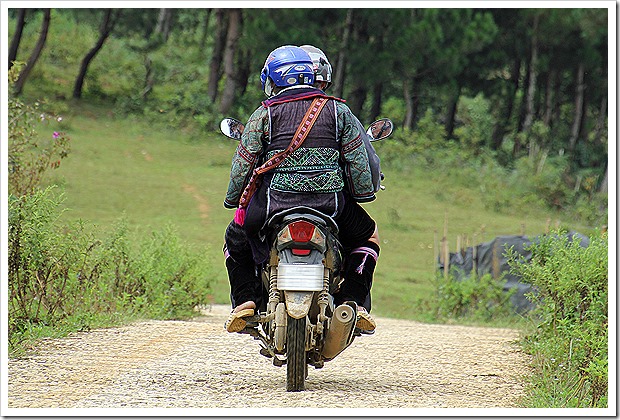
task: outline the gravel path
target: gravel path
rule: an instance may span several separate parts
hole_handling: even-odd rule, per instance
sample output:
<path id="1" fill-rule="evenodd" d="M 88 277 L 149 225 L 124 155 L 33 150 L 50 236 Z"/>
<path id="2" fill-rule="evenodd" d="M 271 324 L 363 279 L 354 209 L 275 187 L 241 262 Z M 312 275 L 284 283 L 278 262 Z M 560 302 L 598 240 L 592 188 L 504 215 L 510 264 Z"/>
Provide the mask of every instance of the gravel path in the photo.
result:
<path id="1" fill-rule="evenodd" d="M 65 339 L 45 340 L 34 357 L 9 360 L 8 408 L 245 408 L 250 407 L 371 408 L 501 408 L 516 407 L 523 392 L 523 377 L 528 371 L 528 360 L 515 343 L 519 332 L 508 329 L 423 324 L 409 321 L 377 318 L 378 326 L 375 335 L 358 337 L 348 349 L 321 369 L 310 368 L 305 392 L 291 393 L 285 391 L 286 367 L 275 368 L 270 360 L 260 355 L 258 342 L 246 335 L 226 333 L 222 327 L 230 308 L 223 305 L 213 305 L 200 317 L 190 321 L 147 321 L 123 327 L 74 334 Z"/>

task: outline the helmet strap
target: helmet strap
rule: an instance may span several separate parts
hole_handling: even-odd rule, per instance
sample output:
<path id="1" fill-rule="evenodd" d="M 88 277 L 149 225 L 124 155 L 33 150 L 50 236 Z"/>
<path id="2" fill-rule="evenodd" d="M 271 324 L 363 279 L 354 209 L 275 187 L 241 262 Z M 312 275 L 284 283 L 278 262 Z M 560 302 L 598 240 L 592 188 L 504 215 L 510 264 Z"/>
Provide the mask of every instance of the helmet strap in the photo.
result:
<path id="1" fill-rule="evenodd" d="M 265 94 L 268 98 L 274 95 L 274 91 L 273 86 L 274 88 L 274 82 L 270 79 L 272 78 L 268 78 L 265 84 L 264 88 L 264 92 Z"/>

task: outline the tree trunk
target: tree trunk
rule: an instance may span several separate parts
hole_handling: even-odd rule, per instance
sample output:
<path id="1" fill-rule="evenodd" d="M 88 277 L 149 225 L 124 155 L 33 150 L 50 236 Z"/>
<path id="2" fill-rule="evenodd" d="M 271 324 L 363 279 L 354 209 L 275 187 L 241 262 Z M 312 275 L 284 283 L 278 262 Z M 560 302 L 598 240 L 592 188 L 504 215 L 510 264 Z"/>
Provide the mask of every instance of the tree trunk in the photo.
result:
<path id="1" fill-rule="evenodd" d="M 373 98 L 369 118 L 371 122 L 376 120 L 379 116 L 381 111 L 382 102 L 383 82 L 377 79 L 373 87 Z"/>
<path id="2" fill-rule="evenodd" d="M 531 52 L 529 70 L 529 77 L 525 101 L 526 108 L 525 109 L 525 117 L 521 131 L 525 132 L 529 132 L 534 120 L 534 103 L 536 92 L 537 77 L 538 57 L 538 41 L 537 30 L 539 19 L 538 14 L 534 19 L 533 30 L 531 42 Z"/>
<path id="3" fill-rule="evenodd" d="M 498 150 L 502 147 L 503 138 L 507 131 L 513 112 L 516 96 L 519 89 L 519 81 L 520 77 L 521 61 L 519 58 L 514 58 L 511 76 L 511 82 L 509 86 L 508 92 L 506 95 L 505 107 L 494 128 L 492 136 L 492 146 L 494 150 Z"/>
<path id="4" fill-rule="evenodd" d="M 8 65 L 9 71 L 17 57 L 17 53 L 21 39 L 25 22 L 26 9 L 18 9 L 18 15 L 16 25 L 15 32 L 12 38 L 11 43 L 8 54 Z"/>
<path id="5" fill-rule="evenodd" d="M 220 113 L 225 114 L 230 110 L 235 98 L 235 92 L 237 85 L 237 68 L 235 65 L 235 58 L 241 30 L 241 9 L 230 9 L 229 14 L 229 21 L 226 41 L 226 45 L 223 58 L 224 72 L 226 76 L 226 81 L 222 95 L 219 109 Z"/>
<path id="6" fill-rule="evenodd" d="M 207 95 L 213 103 L 217 98 L 219 81 L 221 77 L 221 63 L 226 40 L 227 24 L 225 17 L 225 9 L 215 9 L 215 33 L 213 51 L 209 71 L 209 77 L 207 91 Z"/>
<path id="7" fill-rule="evenodd" d="M 536 95 L 536 91 L 538 58 L 538 42 L 537 29 L 540 16 L 536 15 L 533 22 L 532 35 L 530 49 L 530 56 L 528 65 L 527 82 L 524 86 L 525 90 L 525 97 L 524 97 L 522 118 L 518 132 L 528 133 L 533 123 L 534 117 L 534 104 Z M 513 156 L 517 157 L 521 150 L 523 145 L 521 143 L 519 136 L 515 136 L 515 140 L 513 148 Z"/>
<path id="8" fill-rule="evenodd" d="M 606 121 L 607 115 L 607 96 L 603 95 L 601 102 L 600 108 L 599 115 L 596 122 L 595 129 L 595 142 L 601 142 L 602 135 L 605 128 Z"/>
<path id="9" fill-rule="evenodd" d="M 41 32 L 37 42 L 27 62 L 15 84 L 14 89 L 15 95 L 19 95 L 22 91 L 27 78 L 36 63 L 45 44 L 49 28 L 51 17 L 51 9 L 43 9 L 44 15 L 41 28 Z"/>
<path id="10" fill-rule="evenodd" d="M 585 86 L 584 82 L 585 68 L 584 63 L 580 61 L 577 71 L 575 93 L 575 106 L 573 122 L 571 129 L 571 136 L 569 140 L 569 151 L 573 152 L 575 148 L 579 135 L 584 113 L 584 96 Z"/>
<path id="11" fill-rule="evenodd" d="M 413 130 L 415 125 L 415 120 L 419 103 L 419 98 L 417 92 L 417 88 L 419 80 L 417 78 L 413 78 L 405 77 L 403 84 L 403 92 L 406 105 L 406 110 L 405 119 L 403 123 L 404 128 L 411 130 Z"/>
<path id="12" fill-rule="evenodd" d="M 252 74 L 251 61 L 251 54 L 247 51 L 243 51 L 239 56 L 238 73 L 237 77 L 239 86 L 239 95 L 242 96 L 245 94 L 250 76 Z"/>
<path id="13" fill-rule="evenodd" d="M 367 94 L 367 90 L 364 86 L 360 84 L 356 84 L 352 89 L 347 98 L 347 103 L 353 114 L 360 117 Z"/>
<path id="14" fill-rule="evenodd" d="M 349 40 L 353 27 L 353 9 L 348 9 L 342 35 L 342 39 L 334 68 L 334 72 L 335 72 L 333 84 L 334 84 L 335 96 L 342 97 L 344 92 L 344 82 L 346 70 L 346 52 L 348 49 Z"/>
<path id="15" fill-rule="evenodd" d="M 152 90 L 155 82 L 155 78 L 153 73 L 152 64 L 152 60 L 146 54 L 144 58 L 145 74 L 145 82 L 144 86 L 141 97 L 142 96 L 143 101 L 147 100 L 149 94 Z"/>
<path id="16" fill-rule="evenodd" d="M 203 54 L 206 49 L 206 46 L 207 36 L 209 33 L 209 25 L 211 13 L 213 9 L 210 8 L 206 10 L 206 14 L 204 19 L 203 22 L 203 30 L 200 42 L 200 49 Z"/>
<path id="17" fill-rule="evenodd" d="M 462 88 L 459 83 L 455 92 L 450 99 L 450 102 L 448 106 L 448 110 L 446 118 L 446 122 L 445 126 L 446 136 L 447 139 L 451 139 L 453 136 L 454 129 L 458 103 L 460 96 Z"/>
<path id="18" fill-rule="evenodd" d="M 521 132 L 523 128 L 526 112 L 526 106 L 527 108 L 526 102 L 527 90 L 529 85 L 530 75 L 531 75 L 530 70 L 531 61 L 528 58 L 526 65 L 525 74 L 525 78 L 520 88 L 522 93 L 519 112 L 518 119 L 517 128 L 517 132 Z"/>
<path id="19" fill-rule="evenodd" d="M 379 116 L 381 112 L 383 90 L 384 86 L 382 77 L 376 77 L 373 84 L 372 95 L 372 100 L 369 118 L 370 122 L 375 121 Z M 384 34 L 383 30 L 377 35 L 376 48 L 381 52 L 384 48 Z"/>
<path id="20" fill-rule="evenodd" d="M 365 68 L 362 66 L 353 65 L 351 71 L 351 75 L 353 79 L 352 85 L 352 91 L 349 93 L 347 98 L 349 106 L 353 113 L 359 117 L 362 113 L 363 107 L 367 97 L 369 83 L 366 74 Z M 358 19 L 354 24 L 352 33 L 353 45 L 369 45 L 370 43 L 368 28 L 368 23 L 363 19 Z"/>
<path id="21" fill-rule="evenodd" d="M 169 37 L 172 23 L 172 9 L 166 8 L 161 8 L 159 13 L 158 22 L 155 29 L 155 35 L 160 36 L 163 43 L 167 42 Z"/>
<path id="22" fill-rule="evenodd" d="M 550 127 L 551 125 L 554 113 L 554 107 L 556 103 L 555 99 L 557 74 L 558 74 L 556 69 L 551 69 L 547 76 L 545 98 L 545 110 L 544 114 L 543 121 L 545 125 Z"/>
<path id="23" fill-rule="evenodd" d="M 104 16 L 100 29 L 99 38 L 94 46 L 86 55 L 82 60 L 79 72 L 74 85 L 73 98 L 77 99 L 81 98 L 84 81 L 87 73 L 88 67 L 91 62 L 100 50 L 106 40 L 109 36 L 118 16 L 119 15 L 113 16 L 113 9 L 105 9 Z"/>
<path id="24" fill-rule="evenodd" d="M 607 195 L 608 193 L 608 165 L 606 165 L 606 169 L 603 180 L 599 189 L 599 192 Z"/>

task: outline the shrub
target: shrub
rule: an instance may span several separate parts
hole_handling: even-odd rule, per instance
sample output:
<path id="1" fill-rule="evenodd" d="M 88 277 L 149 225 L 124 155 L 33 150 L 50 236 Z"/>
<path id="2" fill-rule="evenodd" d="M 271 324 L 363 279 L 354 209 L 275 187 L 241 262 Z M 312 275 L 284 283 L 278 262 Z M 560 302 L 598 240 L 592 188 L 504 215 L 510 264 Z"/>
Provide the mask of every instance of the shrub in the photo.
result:
<path id="1" fill-rule="evenodd" d="M 20 197 L 11 196 L 9 204 L 9 247 L 8 280 L 10 296 L 9 301 L 9 335 L 26 323 L 43 323 L 47 325 L 61 318 L 72 304 L 66 300 L 68 283 L 72 281 L 70 269 L 78 264 L 80 259 L 80 245 L 71 239 L 71 233 L 62 233 L 53 228 L 59 217 L 58 207 L 59 203 L 58 199 L 50 196 L 49 189 Z"/>
<path id="2" fill-rule="evenodd" d="M 149 316 L 157 318 L 172 318 L 183 317 L 191 315 L 197 305 L 204 303 L 209 291 L 209 284 L 207 280 L 210 270 L 210 266 L 203 253 L 197 252 L 180 240 L 173 226 L 169 225 L 162 231 L 154 231 L 150 237 L 144 239 L 140 244 L 140 251 L 135 260 L 134 267 L 134 278 L 143 288 L 143 294 L 137 295 L 144 300 L 140 303 L 145 306 Z"/>
<path id="3" fill-rule="evenodd" d="M 462 145 L 467 148 L 474 151 L 481 150 L 483 146 L 490 143 L 490 135 L 493 129 L 493 117 L 490 111 L 490 103 L 485 99 L 483 94 L 478 94 L 475 98 L 471 98 L 464 96 L 460 97 L 457 115 L 462 124 L 454 130 L 454 134 Z"/>
<path id="4" fill-rule="evenodd" d="M 479 277 L 473 275 L 457 282 L 452 276 L 445 277 L 439 274 L 436 280 L 436 299 L 435 304 L 431 305 L 437 319 L 441 320 L 452 319 L 467 319 L 478 322 L 500 321 L 516 314 L 509 299 L 514 292 L 504 293 L 505 281 L 493 278 L 489 273 Z"/>
<path id="5" fill-rule="evenodd" d="M 33 193 L 40 184 L 47 170 L 58 168 L 62 159 L 68 156 L 70 150 L 69 139 L 64 132 L 50 130 L 49 135 L 42 139 L 37 134 L 36 127 L 42 123 L 48 124 L 59 124 L 63 121 L 62 117 L 40 111 L 40 102 L 36 102 L 32 105 L 27 105 L 16 97 L 10 96 L 8 103 L 9 122 L 8 127 L 9 139 L 8 143 L 9 165 L 8 177 L 10 191 L 12 195 L 20 196 Z M 23 64 L 16 63 L 9 72 L 10 85 L 14 83 Z"/>
<path id="6" fill-rule="evenodd" d="M 530 297 L 538 307 L 533 313 L 538 324 L 536 330 L 524 339 L 525 349 L 533 354 L 537 376 L 532 394 L 536 396 L 535 405 L 549 407 L 605 407 L 607 403 L 608 337 L 608 250 L 606 233 L 593 237 L 588 247 L 582 248 L 578 241 L 570 241 L 564 232 L 546 236 L 531 246 L 532 258 L 528 265 L 512 254 L 510 261 L 512 270 L 534 286 L 537 292 Z"/>
<path id="7" fill-rule="evenodd" d="M 107 236 L 99 240 L 82 221 L 67 226 L 60 223 L 63 197 L 54 193 L 55 187 L 19 197 L 11 196 L 9 207 L 9 344 L 13 350 L 37 328 L 48 327 L 61 331 L 70 323 L 79 328 L 90 328 L 90 322 L 99 318 L 112 318 L 124 315 L 163 318 L 179 318 L 191 315 L 196 305 L 206 303 L 209 290 L 210 263 L 204 257 L 204 253 L 190 247 L 180 240 L 171 226 L 161 232 L 154 232 L 150 238 L 142 239 L 131 236 L 122 218 Z"/>
<path id="8" fill-rule="evenodd" d="M 373 143 L 381 159 L 382 164 L 393 169 L 406 170 L 417 164 L 427 166 L 434 164 L 437 159 L 437 155 L 442 153 L 446 140 L 446 136 L 444 127 L 436 121 L 432 111 L 428 110 L 420 120 L 416 129 L 412 131 L 407 129 L 401 130 L 395 130 L 393 135 L 386 140 Z"/>

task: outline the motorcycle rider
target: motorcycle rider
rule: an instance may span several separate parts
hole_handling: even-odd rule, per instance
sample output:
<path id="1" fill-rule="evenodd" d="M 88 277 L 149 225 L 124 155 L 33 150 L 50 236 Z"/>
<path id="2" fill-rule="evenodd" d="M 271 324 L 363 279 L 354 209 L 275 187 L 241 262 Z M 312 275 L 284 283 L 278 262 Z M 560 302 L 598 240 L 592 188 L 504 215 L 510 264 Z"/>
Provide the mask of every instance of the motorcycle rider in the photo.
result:
<path id="1" fill-rule="evenodd" d="M 288 146 L 312 99 L 319 97 L 327 99 L 325 108 L 317 114 L 316 121 L 303 145 L 283 161 L 282 165 L 265 173 L 247 208 L 238 208 L 232 223 L 227 227 L 225 252 L 234 309 L 225 325 L 228 332 L 238 332 L 246 326 L 245 317 L 253 315 L 261 294 L 261 285 L 255 267 L 266 260 L 269 245 L 260 241 L 258 235 L 268 215 L 294 206 L 305 205 L 332 216 L 339 225 L 341 244 L 352 251 L 344 269 L 345 277 L 335 303 L 353 299 L 358 305 L 358 329 L 373 331 L 377 324 L 362 306 L 368 294 L 374 268 L 379 251 L 378 241 L 369 241 L 376 230 L 376 224 L 356 202 L 367 202 L 375 199 L 370 166 L 358 121 L 341 99 L 328 96 L 321 90 L 311 86 L 315 78 L 310 57 L 301 47 L 283 46 L 269 54 L 261 74 L 261 84 L 268 99 L 253 113 L 245 127 L 241 140 L 232 161 L 230 182 L 224 205 L 228 208 L 237 208 L 258 164 L 280 152 Z"/>

